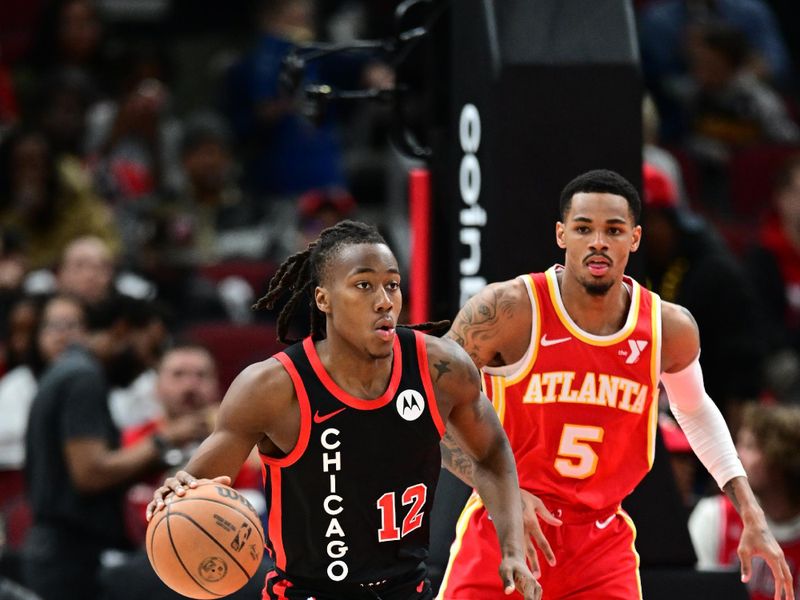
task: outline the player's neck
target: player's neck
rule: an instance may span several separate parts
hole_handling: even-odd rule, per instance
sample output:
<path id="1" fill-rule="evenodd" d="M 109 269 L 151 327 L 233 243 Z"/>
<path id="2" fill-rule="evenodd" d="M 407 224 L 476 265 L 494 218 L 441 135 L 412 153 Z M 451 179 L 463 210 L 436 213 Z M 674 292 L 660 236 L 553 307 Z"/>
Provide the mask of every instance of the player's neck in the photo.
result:
<path id="1" fill-rule="evenodd" d="M 564 306 L 571 319 L 582 329 L 588 333 L 595 335 L 612 335 L 622 328 L 626 320 L 630 303 L 630 295 L 621 280 L 616 282 L 605 294 L 599 295 L 590 294 L 578 280 L 564 271 L 559 279 L 559 288 Z"/>
<path id="2" fill-rule="evenodd" d="M 338 386 L 355 397 L 365 399 L 372 399 L 380 397 L 387 389 L 392 372 L 393 362 L 393 354 L 378 358 L 370 356 L 363 351 L 358 349 L 342 338 L 332 336 L 317 342 L 315 346 L 322 365 Z"/>

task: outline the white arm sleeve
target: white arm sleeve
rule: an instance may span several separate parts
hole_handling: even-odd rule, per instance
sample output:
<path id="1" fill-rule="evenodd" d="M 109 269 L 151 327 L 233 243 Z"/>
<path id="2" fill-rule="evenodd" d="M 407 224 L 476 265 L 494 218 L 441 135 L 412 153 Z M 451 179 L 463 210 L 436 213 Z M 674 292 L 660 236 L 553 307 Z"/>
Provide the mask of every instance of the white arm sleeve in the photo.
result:
<path id="1" fill-rule="evenodd" d="M 676 373 L 662 373 L 661 378 L 667 393 L 672 411 L 677 421 L 684 432 L 694 452 L 721 488 L 734 477 L 747 475 L 738 457 L 731 437 L 720 411 L 705 391 L 702 373 L 698 357 L 688 367 Z"/>

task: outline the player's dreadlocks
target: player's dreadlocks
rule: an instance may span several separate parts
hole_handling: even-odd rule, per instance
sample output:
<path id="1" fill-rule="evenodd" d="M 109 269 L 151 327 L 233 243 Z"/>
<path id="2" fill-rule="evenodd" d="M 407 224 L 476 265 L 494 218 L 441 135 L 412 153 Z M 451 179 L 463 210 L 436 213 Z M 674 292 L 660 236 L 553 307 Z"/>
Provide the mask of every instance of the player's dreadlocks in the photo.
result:
<path id="1" fill-rule="evenodd" d="M 288 291 L 292 292 L 288 301 L 279 314 L 277 324 L 278 339 L 286 344 L 295 342 L 287 338 L 289 323 L 300 301 L 306 299 L 309 303 L 311 318 L 310 334 L 314 340 L 324 339 L 326 334 L 324 313 L 318 309 L 313 297 L 313 291 L 318 285 L 331 257 L 335 256 L 342 246 L 360 244 L 387 244 L 375 227 L 357 221 L 345 220 L 322 231 L 316 241 L 310 242 L 306 249 L 287 258 L 280 266 L 270 281 L 267 293 L 252 306 L 254 310 L 273 309 L 276 301 Z M 411 325 L 400 325 L 413 329 L 423 330 L 440 335 L 449 327 L 450 322 L 445 320 Z"/>

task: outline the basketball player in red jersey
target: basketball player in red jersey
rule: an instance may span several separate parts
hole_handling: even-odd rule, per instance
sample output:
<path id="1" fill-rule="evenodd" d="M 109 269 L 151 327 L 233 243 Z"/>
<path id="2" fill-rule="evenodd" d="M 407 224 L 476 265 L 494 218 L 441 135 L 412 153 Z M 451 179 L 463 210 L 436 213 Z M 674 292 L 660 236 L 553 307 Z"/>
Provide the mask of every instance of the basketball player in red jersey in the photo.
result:
<path id="1" fill-rule="evenodd" d="M 256 308 L 269 307 L 285 292 L 293 292 L 278 319 L 278 337 L 284 342 L 294 308 L 311 303 L 311 336 L 271 358 L 246 368 L 235 380 L 223 400 L 214 433 L 204 441 L 183 471 L 165 481 L 148 507 L 148 518 L 162 507 L 170 494 L 182 495 L 202 477 L 229 483 L 256 444 L 263 460 L 268 511 L 268 548 L 276 569 L 267 578 L 263 600 L 375 600 L 427 600 L 434 596 L 424 568 L 429 546 L 429 517 L 441 465 L 440 442 L 446 427 L 475 461 L 475 484 L 495 522 L 502 551 L 497 563 L 500 585 L 508 595 L 516 589 L 530 600 L 540 598 L 541 588 L 526 565 L 522 510 L 513 455 L 497 416 L 480 389 L 480 375 L 466 353 L 454 342 L 396 326 L 402 302 L 397 261 L 375 228 L 348 220 L 322 231 L 320 238 L 282 264 Z"/>
<path id="2" fill-rule="evenodd" d="M 680 306 L 664 302 L 624 274 L 629 254 L 637 250 L 641 238 L 639 194 L 629 182 L 614 172 L 598 169 L 575 178 L 561 194 L 561 221 L 556 224 L 556 242 L 565 252 L 565 265 L 488 286 L 465 304 L 447 334 L 466 349 L 483 374 L 485 388 L 500 417 L 515 454 L 525 508 L 526 528 L 547 560 L 535 563 L 545 600 L 627 600 L 642 598 L 633 524 L 619 505 L 652 466 L 657 418 L 658 383 L 664 382 L 673 411 L 696 453 L 741 514 L 745 525 L 739 543 L 743 579 L 749 579 L 752 556 L 763 556 L 776 579 L 776 600 L 784 590 L 787 598 L 794 598 L 789 570 L 749 486 L 721 414 L 705 392 L 698 357 L 700 351 L 698 329 L 691 315 Z M 503 595 L 484 567 L 498 560 L 493 524 L 478 496 L 472 496 L 461 516 L 439 597 L 446 600 L 490 600 Z M 473 463 L 447 434 L 443 441 L 443 462 L 467 483 L 473 482 Z M 533 563 L 536 552 L 529 541 L 528 551 Z"/>

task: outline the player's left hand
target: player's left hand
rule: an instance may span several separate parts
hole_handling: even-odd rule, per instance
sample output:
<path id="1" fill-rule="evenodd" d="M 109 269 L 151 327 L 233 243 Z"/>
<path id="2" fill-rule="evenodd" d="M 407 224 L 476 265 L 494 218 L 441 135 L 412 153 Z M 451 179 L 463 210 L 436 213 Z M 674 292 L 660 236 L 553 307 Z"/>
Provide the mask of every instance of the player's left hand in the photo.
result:
<path id="1" fill-rule="evenodd" d="M 503 582 L 504 592 L 507 595 L 512 594 L 515 590 L 522 594 L 524 600 L 540 600 L 542 596 L 542 587 L 534 577 L 527 565 L 523 557 L 507 556 L 500 563 L 499 573 Z"/>
<path id="2" fill-rule="evenodd" d="M 541 573 L 536 551 L 533 541 L 542 552 L 549 566 L 555 566 L 556 562 L 555 554 L 543 532 L 539 521 L 540 519 L 552 526 L 561 526 L 562 522 L 549 511 L 541 499 L 524 489 L 520 489 L 523 511 L 523 519 L 526 541 L 526 553 L 533 570 L 534 576 L 538 577 Z"/>
<path id="3" fill-rule="evenodd" d="M 745 522 L 737 552 L 741 563 L 741 578 L 744 583 L 749 582 L 752 571 L 752 557 L 757 556 L 762 557 L 771 569 L 775 582 L 775 591 L 774 600 L 780 600 L 784 598 L 788 600 L 794 600 L 795 598 L 792 576 L 782 550 L 768 528 L 766 521 L 762 518 L 749 523 Z"/>

